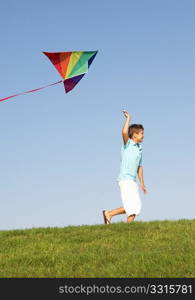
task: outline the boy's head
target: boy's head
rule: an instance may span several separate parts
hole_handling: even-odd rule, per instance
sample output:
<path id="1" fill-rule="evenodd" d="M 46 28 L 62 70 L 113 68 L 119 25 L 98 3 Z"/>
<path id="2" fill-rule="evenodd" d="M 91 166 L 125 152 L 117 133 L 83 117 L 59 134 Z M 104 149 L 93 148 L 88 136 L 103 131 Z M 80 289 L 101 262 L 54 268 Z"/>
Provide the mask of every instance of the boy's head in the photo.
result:
<path id="1" fill-rule="evenodd" d="M 133 124 L 129 126 L 128 132 L 129 138 L 134 140 L 137 143 L 139 143 L 143 141 L 144 137 L 144 129 L 143 125 L 139 124 Z"/>

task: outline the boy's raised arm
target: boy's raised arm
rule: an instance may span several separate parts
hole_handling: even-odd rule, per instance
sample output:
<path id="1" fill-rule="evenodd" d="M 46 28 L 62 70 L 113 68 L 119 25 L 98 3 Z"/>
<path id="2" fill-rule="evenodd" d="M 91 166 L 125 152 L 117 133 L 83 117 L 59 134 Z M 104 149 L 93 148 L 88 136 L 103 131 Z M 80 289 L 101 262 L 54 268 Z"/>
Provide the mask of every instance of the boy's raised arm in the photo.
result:
<path id="1" fill-rule="evenodd" d="M 129 123 L 131 119 L 131 117 L 127 111 L 123 111 L 124 115 L 126 118 L 126 120 L 124 125 L 122 129 L 122 135 L 124 142 L 124 144 L 126 144 L 129 138 L 128 131 L 129 127 Z"/>

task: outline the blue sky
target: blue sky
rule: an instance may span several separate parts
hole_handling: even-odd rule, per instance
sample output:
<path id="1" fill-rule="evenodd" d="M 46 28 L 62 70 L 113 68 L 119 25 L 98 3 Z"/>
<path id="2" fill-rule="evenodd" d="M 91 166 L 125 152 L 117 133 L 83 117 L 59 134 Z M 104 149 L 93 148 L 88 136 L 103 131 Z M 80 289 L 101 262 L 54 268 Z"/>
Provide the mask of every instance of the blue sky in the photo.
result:
<path id="1" fill-rule="evenodd" d="M 77 50 L 100 50 L 88 73 L 70 94 L 64 94 L 63 85 L 57 85 L 33 94 L 17 97 L 0 103 L 1 146 L 0 151 L 0 199 L 1 203 L 0 218 L 0 230 L 23 228 L 91 224 L 102 224 L 102 209 L 113 209 L 122 205 L 119 189 L 116 181 L 120 166 L 120 152 L 122 143 L 121 130 L 125 120 L 121 110 L 126 109 L 132 117 L 132 123 L 142 123 L 145 129 L 145 138 L 143 144 L 144 176 L 148 194 L 144 195 L 141 190 L 142 212 L 136 221 L 194 218 L 195 204 L 194 200 L 195 164 L 194 152 L 195 144 L 194 136 L 195 86 L 195 42 L 194 38 L 195 30 L 195 1 L 154 0 L 142 1 L 123 0 L 119 1 L 61 1 L 42 0 L 26 1 L 21 0 L 15 1 L 1 1 L 0 20 L 0 38 L 1 42 L 0 69 L 0 98 L 60 80 L 59 74 L 41 51 L 55 52 Z M 126 221 L 126 215 L 113 217 L 113 222 Z"/>

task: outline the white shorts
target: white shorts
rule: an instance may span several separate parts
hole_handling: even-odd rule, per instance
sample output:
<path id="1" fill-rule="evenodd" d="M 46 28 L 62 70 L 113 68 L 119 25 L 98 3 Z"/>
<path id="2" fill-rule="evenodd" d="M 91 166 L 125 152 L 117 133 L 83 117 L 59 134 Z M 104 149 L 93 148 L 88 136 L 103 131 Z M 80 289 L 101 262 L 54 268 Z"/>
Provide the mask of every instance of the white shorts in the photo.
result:
<path id="1" fill-rule="evenodd" d="M 127 216 L 129 216 L 133 214 L 138 215 L 140 214 L 141 208 L 141 202 L 138 185 L 136 181 L 129 179 L 125 179 L 127 180 L 122 180 L 118 182 L 120 188 L 122 203 L 123 201 L 123 206 L 126 212 Z"/>

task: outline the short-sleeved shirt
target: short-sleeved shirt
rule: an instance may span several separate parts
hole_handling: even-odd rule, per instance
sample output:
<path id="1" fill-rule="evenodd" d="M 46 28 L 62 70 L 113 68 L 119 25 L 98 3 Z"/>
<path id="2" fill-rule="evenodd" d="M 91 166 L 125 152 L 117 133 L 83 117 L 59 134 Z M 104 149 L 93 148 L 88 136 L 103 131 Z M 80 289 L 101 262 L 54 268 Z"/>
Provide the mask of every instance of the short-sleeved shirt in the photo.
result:
<path id="1" fill-rule="evenodd" d="M 119 181 L 127 179 L 132 179 L 136 181 L 137 171 L 139 166 L 142 166 L 142 147 L 140 143 L 135 143 L 132 139 L 128 139 L 127 143 L 125 144 L 123 143 L 121 150 L 121 163 L 119 176 L 117 177 L 117 181 Z"/>

